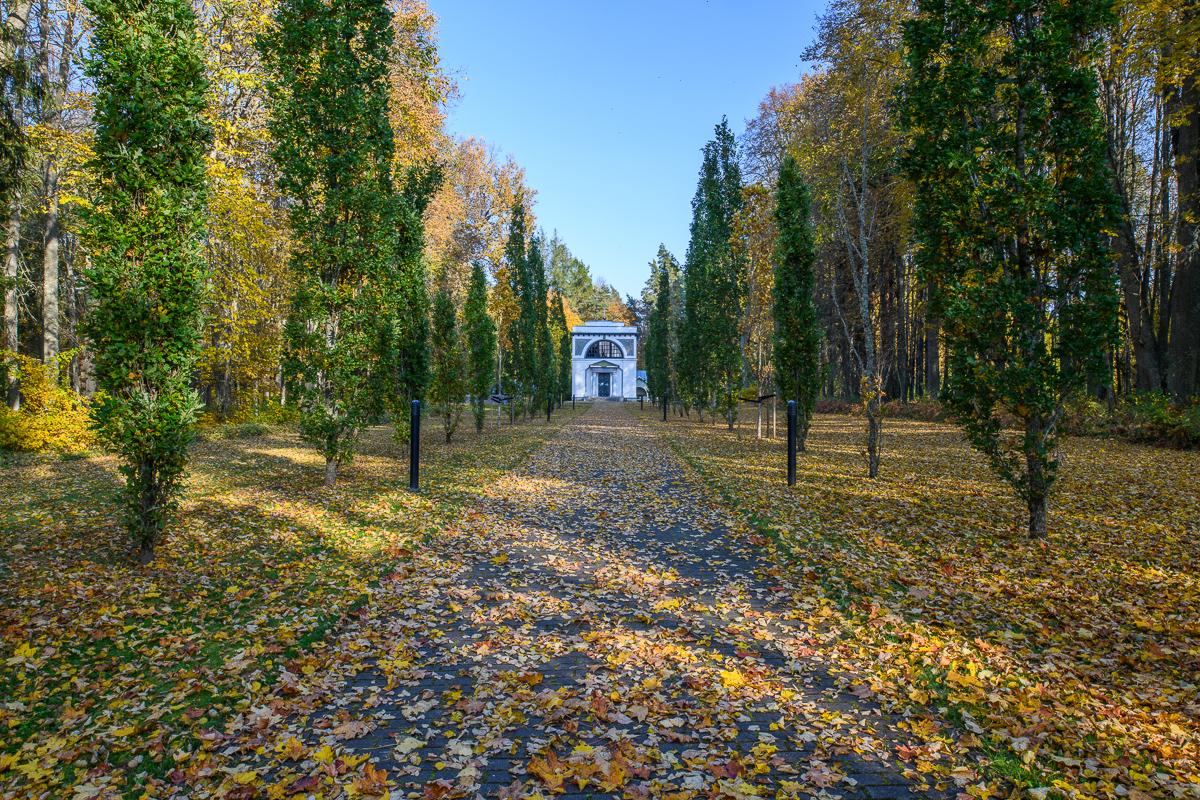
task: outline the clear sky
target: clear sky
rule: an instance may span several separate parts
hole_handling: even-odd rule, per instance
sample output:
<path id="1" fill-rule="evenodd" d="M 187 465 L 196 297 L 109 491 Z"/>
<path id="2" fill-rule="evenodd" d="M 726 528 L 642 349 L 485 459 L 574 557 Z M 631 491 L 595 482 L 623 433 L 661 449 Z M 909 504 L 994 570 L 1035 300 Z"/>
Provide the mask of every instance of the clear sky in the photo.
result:
<path id="1" fill-rule="evenodd" d="M 639 293 L 660 240 L 681 260 L 686 250 L 690 209 L 700 163 L 700 150 L 724 114 L 738 136 L 770 87 L 798 80 L 802 70 L 801 53 L 812 38 L 816 16 L 824 5 L 818 0 L 504 0 L 429 0 L 439 18 L 442 65 L 459 80 L 461 97 L 451 110 L 447 125 L 457 135 L 482 137 L 525 167 L 528 184 L 538 191 L 536 211 L 540 225 L 557 230 L 574 253 L 624 294 Z"/>

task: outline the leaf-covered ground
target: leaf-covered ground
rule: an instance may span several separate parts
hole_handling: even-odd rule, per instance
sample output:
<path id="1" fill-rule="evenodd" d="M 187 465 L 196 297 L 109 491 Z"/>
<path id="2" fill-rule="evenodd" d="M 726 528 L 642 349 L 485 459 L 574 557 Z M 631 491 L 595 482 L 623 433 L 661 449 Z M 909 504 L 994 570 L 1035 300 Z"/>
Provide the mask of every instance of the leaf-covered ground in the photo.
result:
<path id="1" fill-rule="evenodd" d="M 27 797 L 484 797 L 777 798 L 1194 797 L 1198 796 L 1200 621 L 1196 563 L 1200 550 L 1200 455 L 1091 440 L 1070 440 L 1046 543 L 1025 541 L 1020 507 L 948 425 L 889 422 L 883 478 L 865 480 L 859 423 L 842 417 L 819 417 L 794 490 L 783 486 L 783 444 L 604 403 L 568 422 L 524 425 L 444 450 L 429 442 L 423 495 L 406 493 L 406 466 L 380 429 L 335 492 L 322 491 L 316 457 L 289 434 L 200 444 L 183 529 L 152 569 L 140 572 L 126 563 L 109 503 L 116 486 L 111 461 L 26 458 L 5 462 L 0 523 L 3 681 L 0 685 L 0 797 Z"/>
<path id="2" fill-rule="evenodd" d="M 792 622 L 794 599 L 759 558 L 761 543 L 730 514 L 709 501 L 651 428 L 618 404 L 601 404 L 537 451 L 527 464 L 490 487 L 480 502 L 390 579 L 334 645 L 337 654 L 311 676 L 290 675 L 276 701 L 243 717 L 225 742 L 242 765 L 228 789 L 236 796 L 371 795 L 424 798 L 497 797 L 757 798 L 954 796 L 952 780 L 931 780 L 896 757 L 896 749 L 924 743 L 832 675 L 812 636 Z"/>
<path id="3" fill-rule="evenodd" d="M 258 438 L 199 442 L 194 449 L 188 496 L 175 532 L 150 568 L 132 567 L 116 510 L 118 477 L 111 457 L 65 459 L 49 456 L 10 456 L 0 463 L 0 662 L 0 797 L 168 796 L 197 782 L 219 785 L 237 769 L 219 755 L 227 725 L 280 690 L 280 679 L 318 669 L 328 649 L 326 637 L 353 610 L 366 604 L 378 585 L 451 518 L 574 414 L 569 408 L 549 427 L 539 421 L 477 435 L 467 430 L 448 448 L 431 429 L 424 449 L 423 494 L 407 492 L 407 448 L 393 445 L 385 428 L 369 430 L 360 455 L 333 491 L 322 489 L 323 462 L 289 430 Z"/>
<path id="4" fill-rule="evenodd" d="M 1023 510 L 1012 494 L 947 425 L 894 420 L 887 423 L 882 478 L 866 480 L 862 420 L 818 415 L 795 489 L 784 490 L 784 445 L 678 419 L 654 424 L 726 504 L 741 511 L 776 551 L 790 581 L 808 587 L 811 606 L 796 605 L 822 649 L 853 680 L 854 692 L 912 717 L 902 726 L 928 738 L 928 744 L 904 752 L 924 774 L 954 778 L 972 797 L 1005 796 L 1016 787 L 1034 797 L 1200 797 L 1200 453 L 1167 451 L 1100 439 L 1072 439 L 1067 442 L 1045 543 L 1025 539 Z"/>

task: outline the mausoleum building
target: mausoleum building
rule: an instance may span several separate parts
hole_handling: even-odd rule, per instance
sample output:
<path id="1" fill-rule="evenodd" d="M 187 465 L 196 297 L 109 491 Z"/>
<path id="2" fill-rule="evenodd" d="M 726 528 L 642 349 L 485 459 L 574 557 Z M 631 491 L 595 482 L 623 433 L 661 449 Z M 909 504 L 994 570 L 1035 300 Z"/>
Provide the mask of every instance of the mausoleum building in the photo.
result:
<path id="1" fill-rule="evenodd" d="M 637 396 L 637 351 L 639 332 L 636 327 L 606 320 L 602 321 L 588 321 L 572 328 L 573 357 L 572 362 L 572 384 L 574 396 L 579 399 L 635 400 Z"/>

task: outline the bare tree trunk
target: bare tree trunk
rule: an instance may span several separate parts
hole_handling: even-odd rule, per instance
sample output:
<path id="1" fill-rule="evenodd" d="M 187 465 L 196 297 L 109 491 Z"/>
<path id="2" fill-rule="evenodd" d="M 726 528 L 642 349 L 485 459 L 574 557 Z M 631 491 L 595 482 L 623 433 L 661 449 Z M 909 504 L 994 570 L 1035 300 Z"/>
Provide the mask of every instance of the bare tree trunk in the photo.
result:
<path id="1" fill-rule="evenodd" d="M 924 331 L 924 387 L 925 395 L 930 399 L 937 399 L 940 389 L 939 341 L 940 333 L 940 320 L 926 316 Z"/>
<path id="2" fill-rule="evenodd" d="M 1195 75 L 1184 75 L 1184 88 L 1172 94 L 1170 118 L 1179 120 L 1173 132 L 1178 201 L 1177 216 L 1177 243 L 1179 250 L 1176 272 L 1171 296 L 1168 383 L 1168 390 L 1179 402 L 1186 402 L 1200 390 L 1200 162 L 1200 90 Z M 1193 9 L 1185 12 L 1185 20 L 1199 12 Z"/>
<path id="3" fill-rule="evenodd" d="M 33 0 L 16 0 L 9 8 L 4 24 L 4 29 L 0 38 L 0 59 L 5 66 L 14 58 L 21 43 L 23 42 Z"/>
<path id="4" fill-rule="evenodd" d="M 47 206 L 44 237 L 43 268 L 43 289 L 42 306 L 43 318 L 42 357 L 45 364 L 57 377 L 57 357 L 60 351 L 60 317 L 59 298 L 60 268 L 60 241 L 61 233 L 59 223 L 58 172 L 57 167 L 51 160 L 45 166 L 44 182 Z"/>
<path id="5" fill-rule="evenodd" d="M 1026 468 L 1027 485 L 1025 493 L 1029 515 L 1028 530 L 1030 538 L 1037 539 L 1045 538 L 1047 531 L 1047 502 L 1049 487 L 1043 456 L 1038 451 L 1037 444 L 1026 447 Z M 1033 415 L 1026 422 L 1026 442 L 1039 444 L 1046 438 L 1046 422 L 1038 415 Z"/>
<path id="6" fill-rule="evenodd" d="M 5 290 L 4 301 L 4 349 L 13 353 L 18 351 L 19 344 L 18 329 L 19 321 L 17 283 L 18 278 L 21 211 L 19 200 L 14 197 L 6 224 L 4 271 Z M 19 384 L 15 377 L 9 376 L 5 390 L 7 406 L 13 410 L 19 410 L 20 404 Z"/>
<path id="7" fill-rule="evenodd" d="M 327 455 L 326 460 L 324 480 L 324 485 L 327 489 L 335 485 L 338 473 L 338 464 L 337 460 Z"/>

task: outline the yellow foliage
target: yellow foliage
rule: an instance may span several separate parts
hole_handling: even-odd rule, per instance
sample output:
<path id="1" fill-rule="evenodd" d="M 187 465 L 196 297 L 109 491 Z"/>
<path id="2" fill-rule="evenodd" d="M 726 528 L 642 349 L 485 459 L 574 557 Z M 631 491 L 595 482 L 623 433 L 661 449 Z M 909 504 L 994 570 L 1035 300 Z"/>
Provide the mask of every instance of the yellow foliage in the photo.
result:
<path id="1" fill-rule="evenodd" d="M 55 381 L 52 375 L 52 368 L 29 356 L 5 351 L 2 357 L 10 372 L 15 372 L 20 382 L 22 404 L 19 411 L 0 406 L 0 449 L 29 452 L 47 450 L 66 452 L 83 452 L 96 445 L 96 438 L 91 426 L 89 403 L 85 398 Z M 58 357 L 58 372 L 65 372 L 63 367 L 77 351 L 68 351 Z"/>

